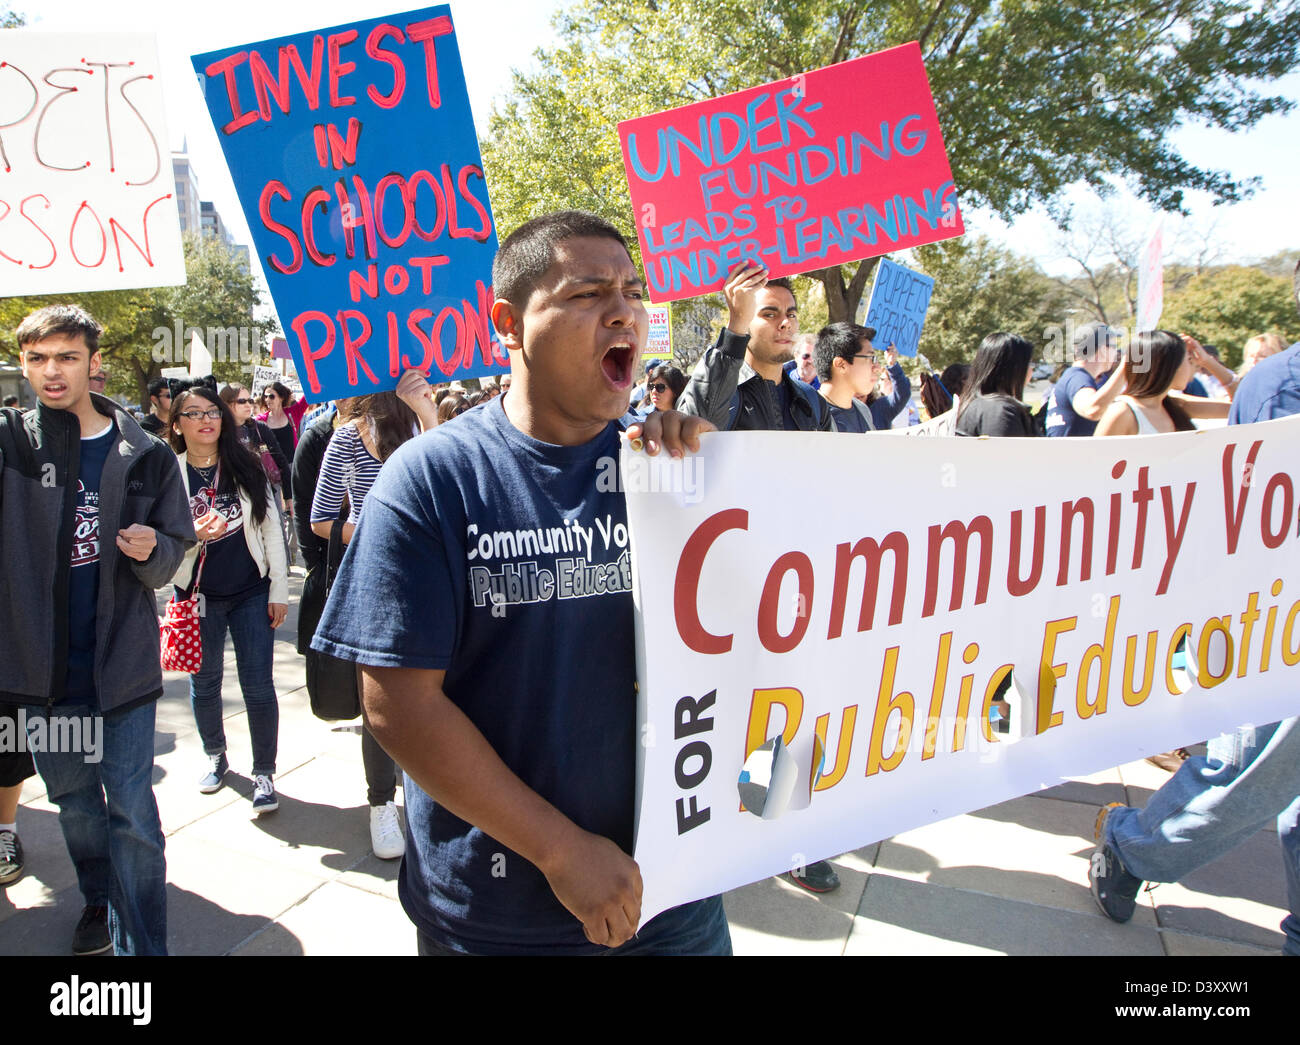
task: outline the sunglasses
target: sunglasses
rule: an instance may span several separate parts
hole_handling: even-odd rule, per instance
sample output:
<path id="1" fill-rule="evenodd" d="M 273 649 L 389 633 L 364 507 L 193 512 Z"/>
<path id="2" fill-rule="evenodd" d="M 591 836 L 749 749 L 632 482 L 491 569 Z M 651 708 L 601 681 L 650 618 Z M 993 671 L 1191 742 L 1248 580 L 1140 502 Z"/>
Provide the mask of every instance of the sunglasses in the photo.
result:
<path id="1" fill-rule="evenodd" d="M 669 386 L 666 384 L 661 382 L 659 383 L 655 383 L 648 386 L 649 391 L 661 394 L 669 390 Z"/>
<path id="2" fill-rule="evenodd" d="M 182 412 L 179 416 L 187 419 L 191 421 L 197 421 L 205 419 L 212 420 L 219 420 L 222 416 L 222 412 L 218 407 L 205 410 L 189 410 Z"/>
<path id="3" fill-rule="evenodd" d="M 247 405 L 255 401 L 250 398 L 237 398 L 232 401 L 236 404 L 241 405 Z"/>

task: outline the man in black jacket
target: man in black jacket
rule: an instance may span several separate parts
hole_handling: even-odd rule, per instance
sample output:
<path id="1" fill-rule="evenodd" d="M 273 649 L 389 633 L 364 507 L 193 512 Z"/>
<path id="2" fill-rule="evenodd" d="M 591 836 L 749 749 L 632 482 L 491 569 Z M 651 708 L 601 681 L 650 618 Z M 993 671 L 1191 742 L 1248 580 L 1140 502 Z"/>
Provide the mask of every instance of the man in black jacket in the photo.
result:
<path id="1" fill-rule="evenodd" d="M 677 408 L 684 413 L 704 417 L 721 431 L 769 430 L 832 431 L 830 416 L 816 392 L 784 371 L 782 365 L 791 360 L 799 331 L 797 303 L 789 282 L 785 278 L 769 279 L 766 269 L 744 262 L 731 272 L 723 290 L 728 304 L 728 320 L 717 341 L 699 361 Z"/>
<path id="2" fill-rule="evenodd" d="M 161 954 L 166 952 L 165 866 L 162 833 L 152 786 L 155 702 L 163 692 L 154 589 L 168 583 L 196 536 L 173 453 L 112 402 L 90 391 L 90 374 L 100 368 L 99 325 L 75 306 L 50 306 L 28 316 L 16 331 L 24 374 L 40 402 L 33 411 L 0 410 L 0 662 L 5 665 L 0 701 L 18 706 L 28 743 L 58 814 L 86 907 L 73 939 L 73 953 Z"/>

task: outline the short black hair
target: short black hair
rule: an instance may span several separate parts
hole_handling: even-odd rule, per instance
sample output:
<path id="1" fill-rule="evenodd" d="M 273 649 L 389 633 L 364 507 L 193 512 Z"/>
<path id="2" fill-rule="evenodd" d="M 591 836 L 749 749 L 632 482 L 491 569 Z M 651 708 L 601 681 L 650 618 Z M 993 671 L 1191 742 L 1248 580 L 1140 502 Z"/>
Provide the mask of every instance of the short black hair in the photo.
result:
<path id="1" fill-rule="evenodd" d="M 168 379 L 160 377 L 149 382 L 148 387 L 148 393 L 151 398 L 159 396 L 165 392 L 170 395 L 170 387 Z"/>
<path id="2" fill-rule="evenodd" d="M 13 407 L 18 405 L 19 401 L 18 397 L 15 395 L 9 395 L 4 397 L 3 404 L 6 407 Z"/>
<path id="3" fill-rule="evenodd" d="M 529 220 L 512 232 L 500 246 L 493 263 L 493 291 L 496 297 L 507 301 L 517 308 L 524 308 L 541 278 L 554 262 L 556 245 L 569 239 L 591 237 L 616 240 L 631 255 L 626 239 L 612 224 L 596 215 L 581 211 L 571 210 L 552 213 Z"/>
<path id="4" fill-rule="evenodd" d="M 766 284 L 766 288 L 779 288 L 787 290 L 797 301 L 797 297 L 789 277 L 777 277 L 768 280 Z"/>
<path id="5" fill-rule="evenodd" d="M 52 305 L 40 309 L 28 315 L 20 324 L 15 333 L 15 338 L 20 348 L 53 336 L 82 336 L 92 356 L 99 350 L 99 340 L 103 328 L 87 311 L 75 305 Z"/>
<path id="6" fill-rule="evenodd" d="M 861 340 L 871 341 L 876 335 L 875 329 L 853 323 L 837 322 L 823 327 L 818 333 L 814 348 L 814 365 L 818 378 L 823 382 L 831 380 L 833 360 L 840 357 L 851 363 L 860 351 Z"/>
<path id="7" fill-rule="evenodd" d="M 1107 324 L 1099 322 L 1092 322 L 1082 326 L 1076 331 L 1073 343 L 1074 358 L 1079 359 L 1094 359 L 1103 347 L 1113 345 L 1116 340 L 1115 332 Z"/>

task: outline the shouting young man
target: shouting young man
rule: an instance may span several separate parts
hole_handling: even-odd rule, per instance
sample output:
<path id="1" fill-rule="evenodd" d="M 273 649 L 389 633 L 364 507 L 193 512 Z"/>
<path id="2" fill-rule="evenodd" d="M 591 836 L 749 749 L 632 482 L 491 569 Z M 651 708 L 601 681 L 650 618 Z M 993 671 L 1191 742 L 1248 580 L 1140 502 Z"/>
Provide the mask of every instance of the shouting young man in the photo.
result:
<path id="1" fill-rule="evenodd" d="M 648 331 L 643 285 L 620 233 L 592 214 L 564 212 L 530 220 L 504 241 L 495 261 L 493 323 L 510 355 L 514 382 L 508 393 L 401 447 L 380 471 L 312 646 L 362 665 L 364 710 L 372 733 L 407 772 L 407 842 L 398 895 L 417 928 L 421 954 L 730 953 L 730 939 L 720 897 L 683 905 L 640 926 L 640 872 L 632 859 L 636 698 L 633 605 L 624 495 L 597 480 L 619 456 L 621 426 Z M 631 430 L 651 452 L 695 450 L 706 424 L 668 411 Z"/>
<path id="2" fill-rule="evenodd" d="M 46 307 L 26 317 L 16 332 L 24 374 L 39 400 L 34 411 L 0 410 L 0 661 L 4 666 L 0 701 L 23 707 L 36 764 L 58 816 L 85 905 L 72 945 L 73 953 L 165 954 L 166 950 L 165 872 L 163 837 L 152 787 L 155 703 L 163 691 L 154 589 L 169 582 L 196 536 L 174 454 L 107 398 L 91 392 L 91 374 L 100 370 L 99 324 L 79 307 Z"/>

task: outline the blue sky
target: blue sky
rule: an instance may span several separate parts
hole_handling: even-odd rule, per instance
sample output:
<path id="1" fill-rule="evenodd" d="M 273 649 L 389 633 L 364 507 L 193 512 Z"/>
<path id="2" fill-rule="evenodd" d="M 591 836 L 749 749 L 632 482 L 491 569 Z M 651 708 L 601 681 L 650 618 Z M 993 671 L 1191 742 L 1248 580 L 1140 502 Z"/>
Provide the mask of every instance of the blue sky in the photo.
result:
<path id="1" fill-rule="evenodd" d="M 224 0 L 195 4 L 166 0 L 119 0 L 111 5 L 95 0 L 9 0 L 15 8 L 27 14 L 31 28 L 65 31 L 156 31 L 164 75 L 167 84 L 168 128 L 174 150 L 186 140 L 204 199 L 211 199 L 241 242 L 250 243 L 245 222 L 188 60 L 191 54 L 286 34 L 395 13 L 407 9 L 392 0 L 317 0 L 307 15 L 302 8 L 270 4 L 263 0 Z M 1252 200 L 1230 207 L 1214 208 L 1203 194 L 1191 196 L 1192 223 L 1204 229 L 1214 222 L 1222 261 L 1249 261 L 1300 244 L 1293 208 L 1300 195 L 1300 110 L 1267 119 L 1247 133 L 1234 135 L 1198 127 L 1181 128 L 1173 139 L 1193 163 L 1227 169 L 1238 177 L 1260 177 L 1263 184 Z M 526 67 L 534 48 L 551 42 L 550 15 L 558 0 L 479 0 L 451 4 L 476 123 L 482 131 L 493 102 L 509 92 L 511 67 Z M 1061 274 L 1071 270 L 1055 244 L 1057 231 L 1044 214 L 1029 214 L 1009 227 L 990 215 L 967 211 L 968 230 L 987 232 L 1018 252 L 1032 256 L 1048 271 Z M 1135 227 L 1149 228 L 1156 214 L 1121 189 L 1112 202 Z M 1299 71 L 1270 88 L 1300 103 Z M 1073 195 L 1081 212 L 1099 206 L 1088 193 Z M 1166 226 L 1166 243 L 1178 223 L 1176 218 Z"/>

